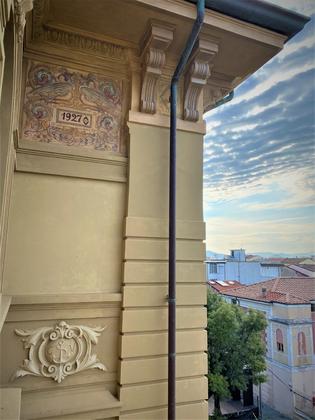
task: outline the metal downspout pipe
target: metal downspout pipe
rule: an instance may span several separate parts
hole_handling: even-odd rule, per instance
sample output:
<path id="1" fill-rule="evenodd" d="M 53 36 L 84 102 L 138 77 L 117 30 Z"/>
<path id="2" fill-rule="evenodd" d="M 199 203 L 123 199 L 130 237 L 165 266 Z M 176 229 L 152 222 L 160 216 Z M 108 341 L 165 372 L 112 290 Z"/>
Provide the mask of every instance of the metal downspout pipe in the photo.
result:
<path id="1" fill-rule="evenodd" d="M 177 97 L 177 88 L 179 79 L 184 70 L 199 34 L 203 23 L 205 10 L 205 0 L 198 0 L 197 5 L 197 16 L 191 32 L 174 73 L 172 78 L 170 91 L 170 151 L 169 174 L 169 278 L 168 301 L 168 420 L 175 420 L 176 416 L 176 371 L 175 367 L 176 351 L 176 119 Z"/>
<path id="2" fill-rule="evenodd" d="M 232 90 L 229 94 L 215 103 L 212 109 L 214 109 L 231 101 L 234 97 L 234 90 Z"/>

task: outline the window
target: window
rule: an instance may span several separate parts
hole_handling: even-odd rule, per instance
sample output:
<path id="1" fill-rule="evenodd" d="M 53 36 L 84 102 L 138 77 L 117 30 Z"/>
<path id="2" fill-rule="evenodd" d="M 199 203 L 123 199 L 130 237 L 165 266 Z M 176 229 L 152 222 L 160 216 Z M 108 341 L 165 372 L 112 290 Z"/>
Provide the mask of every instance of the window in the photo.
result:
<path id="1" fill-rule="evenodd" d="M 297 336 L 298 344 L 298 355 L 306 355 L 306 338 L 304 332 L 299 332 Z"/>
<path id="2" fill-rule="evenodd" d="M 282 330 L 278 328 L 276 331 L 276 336 L 277 350 L 280 352 L 284 352 L 283 335 Z"/>
<path id="3" fill-rule="evenodd" d="M 209 266 L 209 272 L 212 274 L 216 274 L 217 272 L 217 267 L 216 263 L 210 263 Z"/>

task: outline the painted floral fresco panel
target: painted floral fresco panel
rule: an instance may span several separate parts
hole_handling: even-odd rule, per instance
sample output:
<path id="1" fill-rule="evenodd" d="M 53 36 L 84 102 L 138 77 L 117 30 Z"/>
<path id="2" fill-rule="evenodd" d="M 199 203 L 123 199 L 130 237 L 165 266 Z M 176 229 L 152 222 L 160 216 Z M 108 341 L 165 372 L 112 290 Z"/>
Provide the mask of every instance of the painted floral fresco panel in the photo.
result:
<path id="1" fill-rule="evenodd" d="M 25 139 L 34 141 L 81 147 L 94 150 L 124 153 L 124 146 L 122 142 L 123 125 L 122 110 L 122 85 L 121 81 L 109 79 L 93 73 L 89 73 L 59 66 L 34 62 L 28 62 L 24 105 L 22 134 Z"/>

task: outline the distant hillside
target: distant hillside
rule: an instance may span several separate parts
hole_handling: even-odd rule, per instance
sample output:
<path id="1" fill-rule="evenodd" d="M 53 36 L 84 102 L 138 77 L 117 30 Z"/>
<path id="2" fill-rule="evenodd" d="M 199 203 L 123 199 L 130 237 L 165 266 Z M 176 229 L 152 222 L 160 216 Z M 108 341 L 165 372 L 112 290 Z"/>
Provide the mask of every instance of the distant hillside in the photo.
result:
<path id="1" fill-rule="evenodd" d="M 311 252 L 301 253 L 285 253 L 265 252 L 249 252 L 248 254 L 261 256 L 265 258 L 302 258 L 306 257 L 305 258 L 314 256 L 315 255 Z"/>
<path id="2" fill-rule="evenodd" d="M 225 256 L 225 254 L 215 253 L 217 252 L 209 251 L 207 249 L 206 254 L 207 258 L 218 259 L 223 259 Z"/>
<path id="3" fill-rule="evenodd" d="M 249 251 L 245 253 L 247 254 L 245 255 L 251 255 L 260 256 L 264 258 L 303 258 L 314 257 L 314 255 L 312 252 L 300 253 L 285 253 L 265 252 L 253 252 Z M 224 258 L 224 256 L 229 254 L 225 254 L 217 253 L 213 251 L 207 250 L 206 253 L 207 257 L 210 258 L 220 259 Z"/>

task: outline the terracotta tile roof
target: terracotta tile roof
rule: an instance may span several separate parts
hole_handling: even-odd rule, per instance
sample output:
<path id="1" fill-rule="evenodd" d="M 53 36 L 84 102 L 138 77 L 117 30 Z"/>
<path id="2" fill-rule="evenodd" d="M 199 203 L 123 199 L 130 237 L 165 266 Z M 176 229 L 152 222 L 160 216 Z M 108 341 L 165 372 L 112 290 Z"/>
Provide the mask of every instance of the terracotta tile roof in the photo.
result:
<path id="1" fill-rule="evenodd" d="M 274 302 L 290 304 L 305 304 L 315 300 L 315 278 L 309 278 L 296 277 L 292 278 L 278 278 L 261 282 L 246 286 L 241 286 L 235 289 L 223 290 L 220 293 L 231 296 L 267 302 Z"/>
<path id="2" fill-rule="evenodd" d="M 216 292 L 222 293 L 220 292 L 225 291 L 232 289 L 234 289 L 238 287 L 242 287 L 243 286 L 240 282 L 236 281 L 224 281 L 210 280 L 209 282 L 208 280 L 208 285 Z"/>

